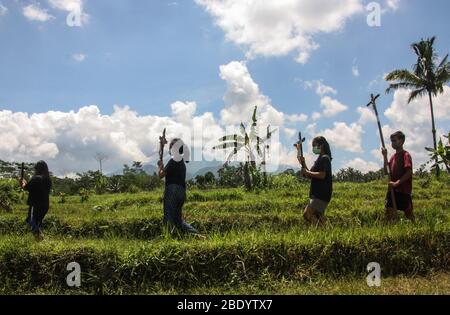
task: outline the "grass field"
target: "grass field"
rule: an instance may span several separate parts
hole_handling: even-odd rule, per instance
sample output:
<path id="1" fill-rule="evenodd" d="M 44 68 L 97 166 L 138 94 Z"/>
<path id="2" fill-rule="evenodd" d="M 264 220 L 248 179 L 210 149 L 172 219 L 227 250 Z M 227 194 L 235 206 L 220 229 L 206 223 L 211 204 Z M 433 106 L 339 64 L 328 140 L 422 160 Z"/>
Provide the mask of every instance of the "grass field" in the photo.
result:
<path id="1" fill-rule="evenodd" d="M 381 181 L 363 184 L 335 183 L 334 197 L 327 211 L 327 222 L 323 228 L 309 227 L 303 222 L 301 212 L 308 200 L 308 185 L 248 193 L 240 189 L 190 190 L 184 210 L 185 218 L 207 236 L 207 241 L 187 236 L 170 237 L 162 228 L 162 191 L 134 194 L 92 196 L 88 202 L 81 203 L 79 196 L 68 197 L 66 204 L 59 204 L 57 197 L 52 197 L 51 209 L 45 220 L 45 242 L 35 243 L 25 224 L 26 206 L 22 204 L 15 205 L 13 213 L 0 213 L 0 293 L 7 294 L 79 294 L 344 294 L 450 294 L 450 182 L 448 176 L 438 180 L 415 179 L 413 196 L 417 223 L 402 220 L 388 224 L 383 222 L 383 209 L 386 184 Z M 379 262 L 382 270 L 382 286 L 377 288 L 368 287 L 366 283 L 368 262 Z M 66 283 L 67 264 L 74 261 L 80 264 L 82 272 L 80 288 L 69 288 Z"/>

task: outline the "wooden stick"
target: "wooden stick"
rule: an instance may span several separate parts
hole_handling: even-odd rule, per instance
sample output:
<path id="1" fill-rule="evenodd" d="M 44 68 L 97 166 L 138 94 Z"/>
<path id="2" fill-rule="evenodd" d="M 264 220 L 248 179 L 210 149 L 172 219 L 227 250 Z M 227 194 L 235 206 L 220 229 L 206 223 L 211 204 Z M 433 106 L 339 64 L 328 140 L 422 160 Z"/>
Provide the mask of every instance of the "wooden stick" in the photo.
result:
<path id="1" fill-rule="evenodd" d="M 376 97 L 372 93 L 371 96 L 371 100 L 367 105 L 367 107 L 373 107 L 376 116 L 382 147 L 384 149 L 386 149 L 384 138 L 379 116 L 378 111 L 376 105 L 376 100 L 380 97 L 379 93 Z M 390 188 L 390 192 L 394 210 L 397 211 L 397 204 L 395 196 L 394 188 Z M 389 181 L 391 181 L 391 172 L 387 157 L 388 156 L 384 156 L 384 165 L 387 165 L 387 172 L 389 177 Z"/>

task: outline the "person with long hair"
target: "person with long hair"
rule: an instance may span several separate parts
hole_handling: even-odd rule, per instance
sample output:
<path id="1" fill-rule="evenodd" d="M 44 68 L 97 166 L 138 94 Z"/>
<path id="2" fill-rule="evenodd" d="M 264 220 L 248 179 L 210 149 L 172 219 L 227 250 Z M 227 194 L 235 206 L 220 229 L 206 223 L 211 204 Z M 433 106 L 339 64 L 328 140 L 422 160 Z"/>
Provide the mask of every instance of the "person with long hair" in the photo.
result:
<path id="1" fill-rule="evenodd" d="M 183 220 L 182 215 L 182 208 L 186 199 L 186 166 L 184 158 L 184 145 L 182 139 L 176 138 L 169 143 L 169 149 L 172 157 L 164 168 L 163 160 L 158 160 L 159 171 L 158 173 L 160 178 L 165 178 L 165 188 L 163 201 L 164 215 L 164 224 L 172 232 L 176 229 L 182 232 L 194 235 L 201 238 L 205 238 L 195 228 Z"/>
<path id="2" fill-rule="evenodd" d="M 29 207 L 27 220 L 26 221 L 30 227 L 32 232 L 37 240 L 39 241 L 43 240 L 42 224 L 43 220 L 49 209 L 50 204 L 49 197 L 52 186 L 48 167 L 45 161 L 38 161 L 35 166 L 35 173 L 29 182 L 23 180 L 20 184 L 23 189 L 29 192 L 27 203 Z"/>
<path id="3" fill-rule="evenodd" d="M 333 186 L 332 183 L 332 165 L 331 167 L 332 156 L 330 146 L 327 140 L 324 137 L 320 136 L 313 139 L 312 143 L 313 149 L 313 153 L 318 156 L 312 168 L 308 169 L 304 157 L 297 157 L 302 167 L 301 174 L 306 177 L 311 179 L 310 191 L 309 195 L 310 201 L 304 210 L 303 217 L 309 223 L 323 223 L 325 211 L 332 197 Z"/>

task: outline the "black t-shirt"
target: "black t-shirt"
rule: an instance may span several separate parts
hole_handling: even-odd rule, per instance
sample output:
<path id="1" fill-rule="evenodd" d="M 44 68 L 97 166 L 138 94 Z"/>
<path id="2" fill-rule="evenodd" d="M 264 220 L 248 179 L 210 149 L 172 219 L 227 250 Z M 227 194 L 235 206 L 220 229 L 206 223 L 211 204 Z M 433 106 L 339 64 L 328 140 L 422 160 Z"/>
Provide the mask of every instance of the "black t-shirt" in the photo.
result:
<path id="1" fill-rule="evenodd" d="M 312 172 L 326 172 L 326 177 L 322 180 L 313 178 L 311 182 L 310 191 L 310 197 L 314 197 L 323 201 L 327 202 L 331 202 L 332 190 L 332 175 L 331 160 L 328 155 L 321 155 L 316 161 L 311 169 Z"/>
<path id="2" fill-rule="evenodd" d="M 186 166 L 184 160 L 179 161 L 181 162 L 176 162 L 175 160 L 171 159 L 166 165 L 164 170 L 166 175 L 166 179 L 165 184 L 167 186 L 171 184 L 176 184 L 181 186 L 185 188 L 186 186 Z"/>
<path id="3" fill-rule="evenodd" d="M 37 175 L 39 176 L 33 176 L 29 183 L 25 186 L 25 190 L 29 191 L 29 194 L 27 202 L 28 205 L 38 208 L 38 209 L 48 211 L 49 207 L 49 195 L 51 190 L 52 184 L 50 178 L 43 176 Z"/>

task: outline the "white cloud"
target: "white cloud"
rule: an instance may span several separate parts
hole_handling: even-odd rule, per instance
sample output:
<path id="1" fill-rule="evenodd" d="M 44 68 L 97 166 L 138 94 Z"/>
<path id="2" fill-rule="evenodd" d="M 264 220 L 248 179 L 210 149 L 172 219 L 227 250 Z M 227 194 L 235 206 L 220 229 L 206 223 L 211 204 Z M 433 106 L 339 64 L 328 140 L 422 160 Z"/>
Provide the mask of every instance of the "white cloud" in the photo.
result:
<path id="1" fill-rule="evenodd" d="M 337 94 L 337 90 L 330 86 L 325 85 L 322 80 L 314 80 L 310 81 L 304 81 L 303 84 L 305 89 L 315 89 L 316 94 L 320 96 L 324 96 L 328 94 L 332 94 L 335 95 Z"/>
<path id="2" fill-rule="evenodd" d="M 221 112 L 221 122 L 225 125 L 236 125 L 242 122 L 248 122 L 252 115 L 255 106 L 258 106 L 258 113 L 261 125 L 283 126 L 286 118 L 286 115 L 278 111 L 272 106 L 269 98 L 261 93 L 258 86 L 253 80 L 244 62 L 231 61 L 229 64 L 220 66 L 220 77 L 226 82 L 228 87 L 223 99 L 224 101 L 224 108 Z"/>
<path id="3" fill-rule="evenodd" d="M 167 138 L 182 137 L 187 143 L 191 143 L 192 138 L 205 141 L 217 140 L 224 133 L 210 113 L 206 113 L 200 116 L 194 117 L 188 122 L 181 123 L 177 121 L 181 114 L 177 111 L 180 107 L 174 106 L 174 117 L 142 116 L 133 111 L 127 106 L 123 107 L 115 106 L 112 115 L 102 115 L 97 106 L 92 105 L 80 108 L 77 112 L 63 112 L 53 111 L 30 115 L 25 113 L 6 111 L 0 111 L 0 154 L 4 160 L 24 161 L 47 160 L 55 173 L 65 173 L 75 171 L 83 171 L 96 168 L 96 162 L 92 157 L 97 152 L 102 152 L 109 157 L 106 167 L 107 171 L 114 171 L 121 168 L 122 164 L 134 161 L 150 162 L 156 160 L 158 149 L 158 138 L 163 129 L 167 128 Z M 204 133 L 192 134 L 192 125 L 199 126 L 203 125 Z M 195 145 L 202 145 L 201 141 L 196 141 Z"/>
<path id="4" fill-rule="evenodd" d="M 416 168 L 429 160 L 428 155 L 424 148 L 433 146 L 431 127 L 431 117 L 429 101 L 427 96 L 415 100 L 408 104 L 407 103 L 410 91 L 406 90 L 396 90 L 393 101 L 389 108 L 385 111 L 384 115 L 389 119 L 389 123 L 383 127 L 383 131 L 387 147 L 389 144 L 389 135 L 396 131 L 400 130 L 404 132 L 406 137 L 405 149 L 411 152 Z M 434 111 L 438 137 L 447 133 L 450 119 L 450 86 L 444 86 L 444 93 L 437 97 L 433 97 Z"/>
<path id="5" fill-rule="evenodd" d="M 283 130 L 288 138 L 290 138 L 294 137 L 297 132 L 296 129 L 286 128 L 283 129 Z"/>
<path id="6" fill-rule="evenodd" d="M 312 115 L 312 119 L 315 121 L 321 118 L 322 114 L 318 112 L 314 112 Z"/>
<path id="7" fill-rule="evenodd" d="M 305 83 L 305 87 L 308 88 L 313 88 L 315 85 L 315 90 L 316 94 L 320 96 L 324 96 L 328 94 L 332 94 L 335 95 L 337 94 L 337 90 L 332 87 L 325 85 L 322 80 L 316 80 L 314 81 L 306 81 Z"/>
<path id="8" fill-rule="evenodd" d="M 386 0 L 386 4 L 390 10 L 395 11 L 397 11 L 399 8 L 400 0 Z"/>
<path id="9" fill-rule="evenodd" d="M 46 22 L 52 19 L 54 19 L 54 16 L 50 15 L 46 9 L 40 9 L 39 4 L 35 5 L 36 4 L 30 4 L 30 5 L 23 7 L 23 15 L 28 19 L 32 21 Z"/>
<path id="10" fill-rule="evenodd" d="M 304 122 L 308 120 L 308 116 L 304 114 L 295 114 L 291 115 L 288 115 L 286 116 L 287 120 L 294 123 L 299 122 Z"/>
<path id="11" fill-rule="evenodd" d="M 306 63 L 313 51 L 318 49 L 319 45 L 314 41 L 313 36 L 323 33 L 330 33 L 341 30 L 344 26 L 347 20 L 357 14 L 365 12 L 361 0 L 318 0 L 314 1 L 306 0 L 250 0 L 246 1 L 238 0 L 194 0 L 200 5 L 205 8 L 207 12 L 213 16 L 217 25 L 225 32 L 226 39 L 238 45 L 243 45 L 248 48 L 247 56 L 251 58 L 258 55 L 265 56 L 282 56 L 292 53 L 296 53 L 296 61 L 300 63 Z"/>
<path id="12" fill-rule="evenodd" d="M 363 151 L 361 144 L 362 140 L 363 129 L 361 125 L 354 123 L 348 125 L 343 122 L 334 122 L 334 129 L 327 129 L 319 133 L 322 135 L 329 141 L 331 145 L 343 150 L 355 153 L 362 153 Z"/>
<path id="13" fill-rule="evenodd" d="M 336 95 L 338 91 L 334 88 L 323 83 L 323 80 L 310 80 L 304 81 L 296 77 L 295 81 L 300 82 L 306 90 L 314 90 L 316 94 L 320 96 L 324 96 L 328 94 L 331 94 Z"/>
<path id="14" fill-rule="evenodd" d="M 360 158 L 356 158 L 349 161 L 343 162 L 344 168 L 348 168 L 350 167 L 357 170 L 361 171 L 362 173 L 366 173 L 370 171 L 377 171 L 379 170 L 383 167 L 377 163 L 364 160 Z"/>
<path id="15" fill-rule="evenodd" d="M 176 121 L 182 123 L 189 124 L 192 120 L 196 110 L 197 106 L 198 105 L 194 102 L 182 102 L 178 101 L 176 102 L 171 104 L 172 114 L 173 112 Z"/>
<path id="16" fill-rule="evenodd" d="M 0 16 L 6 15 L 7 11 L 8 13 L 8 8 L 6 7 L 0 2 Z"/>
<path id="17" fill-rule="evenodd" d="M 352 73 L 354 77 L 359 77 L 360 75 L 359 69 L 357 65 L 353 65 L 352 69 Z"/>
<path id="18" fill-rule="evenodd" d="M 359 107 L 358 106 L 357 111 L 360 115 L 360 117 L 358 123 L 362 125 L 364 125 L 367 123 L 376 122 L 376 117 L 374 113 L 370 108 L 366 107 Z"/>
<path id="19" fill-rule="evenodd" d="M 84 1 L 82 0 L 48 0 L 48 4 L 55 9 L 67 12 L 68 13 L 72 13 L 76 14 L 80 16 L 80 26 L 84 26 L 83 25 L 88 23 L 89 21 L 89 15 L 84 12 Z"/>
<path id="20" fill-rule="evenodd" d="M 77 62 L 83 62 L 87 57 L 87 55 L 82 53 L 72 54 L 72 59 Z"/>
<path id="21" fill-rule="evenodd" d="M 331 117 L 335 116 L 340 113 L 347 110 L 348 108 L 349 107 L 332 98 L 328 96 L 326 96 L 321 99 L 321 105 L 324 109 L 323 114 L 327 117 Z"/>

